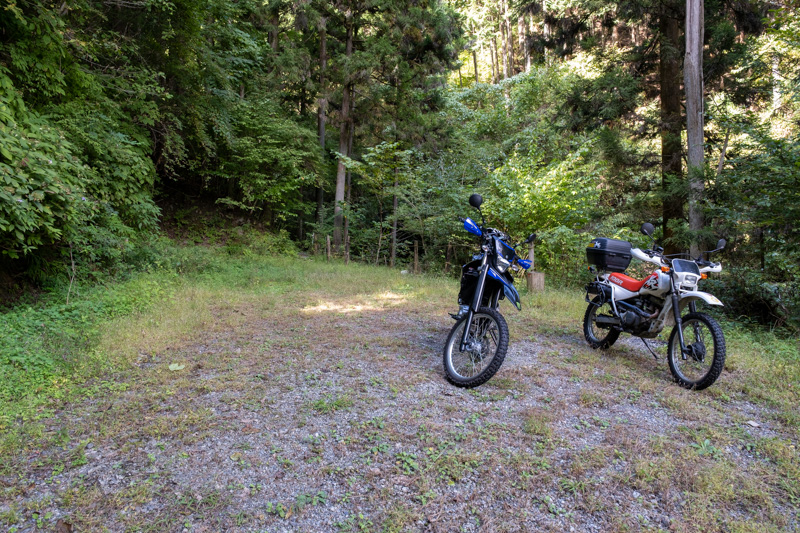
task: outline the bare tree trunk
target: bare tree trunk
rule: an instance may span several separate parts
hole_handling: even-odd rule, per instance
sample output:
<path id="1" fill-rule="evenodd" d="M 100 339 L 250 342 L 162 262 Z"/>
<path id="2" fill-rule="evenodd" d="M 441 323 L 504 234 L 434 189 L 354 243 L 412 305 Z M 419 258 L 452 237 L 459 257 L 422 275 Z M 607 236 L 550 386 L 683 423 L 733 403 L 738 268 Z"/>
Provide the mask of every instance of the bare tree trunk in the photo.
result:
<path id="1" fill-rule="evenodd" d="M 716 173 L 716 177 L 720 176 L 724 167 L 725 157 L 731 131 L 731 127 L 729 126 L 726 131 L 726 135 L 720 154 L 719 161 Z"/>
<path id="2" fill-rule="evenodd" d="M 334 203 L 334 246 L 337 254 L 341 252 L 343 220 L 342 204 L 344 200 L 346 169 L 344 161 L 341 157 L 338 162 L 337 175 Z M 340 132 L 339 153 L 348 155 L 348 130 L 351 119 L 350 114 L 350 103 L 352 84 L 348 79 L 344 84 L 341 111 L 341 121 Z M 346 17 L 346 54 L 348 58 L 352 56 L 354 33 L 352 14 L 348 11 Z"/>
<path id="3" fill-rule="evenodd" d="M 497 64 L 496 51 L 497 47 L 496 40 L 496 36 L 492 34 L 492 39 L 490 43 L 490 56 L 492 68 L 492 77 L 493 75 L 492 83 L 497 83 L 499 79 L 499 65 Z"/>
<path id="4" fill-rule="evenodd" d="M 394 267 L 396 260 L 397 234 L 398 221 L 397 218 L 398 203 L 397 190 L 399 183 L 397 175 L 397 169 L 395 169 L 395 175 L 393 199 L 392 224 L 391 240 L 390 263 L 390 267 Z"/>
<path id="5" fill-rule="evenodd" d="M 478 65 L 477 58 L 477 53 L 475 49 L 472 50 L 472 51 L 475 80 L 475 84 L 479 83 Z"/>
<path id="6" fill-rule="evenodd" d="M 304 238 L 304 214 L 302 210 L 298 213 L 297 230 L 296 236 L 298 241 L 302 241 Z M 299 191 L 300 198 L 304 200 L 304 188 L 301 184 Z"/>
<path id="7" fill-rule="evenodd" d="M 375 265 L 378 266 L 380 257 L 380 253 L 381 249 L 383 232 L 383 220 L 384 222 L 382 207 L 382 202 L 380 201 L 380 197 L 378 197 L 379 222 L 379 234 L 375 261 Z"/>
<path id="8" fill-rule="evenodd" d="M 346 261 L 349 262 L 350 250 L 349 223 L 349 216 L 346 216 L 344 220 L 345 250 Z M 346 204 L 350 209 L 351 203 L 351 192 L 352 188 L 351 179 L 351 172 L 348 167 L 346 174 Z M 348 156 L 353 153 L 354 123 L 351 120 L 349 127 L 348 142 Z M 350 113 L 351 117 L 354 116 L 355 101 L 351 98 L 351 106 Z"/>
<path id="9" fill-rule="evenodd" d="M 703 218 L 702 203 L 704 195 L 704 120 L 703 75 L 704 9 L 704 0 L 686 0 L 686 50 L 684 64 L 684 84 L 686 96 L 687 133 L 688 149 L 688 170 L 689 192 L 688 205 L 689 227 L 693 233 L 690 249 L 693 258 L 700 254 L 700 242 L 698 234 L 703 228 Z"/>
<path id="10" fill-rule="evenodd" d="M 773 52 L 772 65 L 771 71 L 772 77 L 772 105 L 773 111 L 777 111 L 781 105 L 780 73 L 779 66 L 779 57 L 777 53 Z"/>
<path id="11" fill-rule="evenodd" d="M 508 58 L 507 62 L 508 68 L 506 75 L 507 78 L 514 75 L 514 44 L 512 26 L 510 19 L 508 0 L 503 0 L 504 20 L 506 28 L 506 34 L 507 44 L 506 49 L 508 54 Z"/>
<path id="12" fill-rule="evenodd" d="M 550 25 L 547 20 L 547 0 L 543 0 L 542 3 L 543 30 L 544 46 L 544 52 L 545 64 L 549 64 L 550 55 L 549 50 L 549 43 L 551 34 L 551 30 Z"/>
<path id="13" fill-rule="evenodd" d="M 507 79 L 509 76 L 508 53 L 508 40 L 506 30 L 505 18 L 501 16 L 500 23 L 502 51 L 502 65 L 503 69 L 502 74 L 503 79 Z"/>
<path id="14" fill-rule="evenodd" d="M 525 63 L 525 72 L 530 71 L 531 65 L 531 58 L 528 40 L 528 25 L 523 14 L 519 19 L 518 24 L 520 48 L 522 50 Z"/>
<path id="15" fill-rule="evenodd" d="M 661 116 L 662 187 L 664 192 L 663 205 L 663 227 L 665 241 L 672 238 L 673 233 L 669 228 L 669 221 L 683 218 L 683 199 L 680 195 L 667 193 L 669 178 L 682 179 L 681 139 L 682 119 L 681 114 L 679 50 L 678 46 L 679 28 L 678 20 L 662 14 L 660 22 L 660 31 L 661 35 L 659 72 L 660 84 Z M 666 253 L 675 253 L 679 250 L 673 242 L 665 242 Z"/>
<path id="16" fill-rule="evenodd" d="M 279 7 L 275 6 L 270 14 L 270 29 L 268 33 L 268 36 L 271 48 L 274 53 L 277 53 L 278 46 L 278 42 L 280 19 Z"/>
<path id="17" fill-rule="evenodd" d="M 326 130 L 327 94 L 326 81 L 325 79 L 327 64 L 326 29 L 326 18 L 322 17 L 319 24 L 320 38 L 320 94 L 318 112 L 318 134 L 323 157 L 325 157 L 325 138 Z M 317 189 L 317 224 L 321 226 L 323 217 L 324 195 L 323 186 L 320 179 Z"/>
<path id="18" fill-rule="evenodd" d="M 463 80 L 462 75 L 461 66 L 458 67 L 459 81 L 459 88 L 463 88 Z"/>

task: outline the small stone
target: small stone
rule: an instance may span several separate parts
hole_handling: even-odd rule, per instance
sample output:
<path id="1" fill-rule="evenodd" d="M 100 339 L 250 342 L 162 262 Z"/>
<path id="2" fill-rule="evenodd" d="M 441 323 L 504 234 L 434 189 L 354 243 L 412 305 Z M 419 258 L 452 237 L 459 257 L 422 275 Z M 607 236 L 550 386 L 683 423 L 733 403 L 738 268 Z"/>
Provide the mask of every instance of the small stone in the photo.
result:
<path id="1" fill-rule="evenodd" d="M 746 422 L 746 423 L 752 427 L 757 428 L 761 427 L 760 424 L 755 421 L 751 420 Z"/>

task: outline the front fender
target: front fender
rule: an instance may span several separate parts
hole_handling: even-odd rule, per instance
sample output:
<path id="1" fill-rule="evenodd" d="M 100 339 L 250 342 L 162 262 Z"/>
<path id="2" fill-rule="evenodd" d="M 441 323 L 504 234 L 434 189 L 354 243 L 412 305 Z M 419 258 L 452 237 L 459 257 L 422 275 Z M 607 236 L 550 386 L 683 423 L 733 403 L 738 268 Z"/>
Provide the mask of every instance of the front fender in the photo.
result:
<path id="1" fill-rule="evenodd" d="M 513 303 L 518 310 L 521 310 L 521 305 L 519 293 L 514 286 L 509 283 L 506 279 L 493 268 L 489 267 L 488 276 L 502 283 L 505 295 L 508 300 Z"/>
<path id="2" fill-rule="evenodd" d="M 725 305 L 716 297 L 708 293 L 699 291 L 691 291 L 689 292 L 684 292 L 680 294 L 680 308 L 683 309 L 690 301 L 702 300 L 710 305 L 719 306 Z"/>

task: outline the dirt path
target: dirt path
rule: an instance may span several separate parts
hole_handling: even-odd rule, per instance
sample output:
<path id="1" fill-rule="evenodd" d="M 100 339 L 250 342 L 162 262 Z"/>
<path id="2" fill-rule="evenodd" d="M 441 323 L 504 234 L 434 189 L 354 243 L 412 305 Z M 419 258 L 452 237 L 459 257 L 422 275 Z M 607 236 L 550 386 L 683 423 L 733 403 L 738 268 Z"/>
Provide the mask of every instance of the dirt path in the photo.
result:
<path id="1" fill-rule="evenodd" d="M 0 478 L 4 491 L 0 509 L 11 531 L 53 530 L 60 531 L 274 531 L 279 532 L 390 531 L 797 531 L 799 497 L 763 443 L 783 444 L 796 461 L 796 438 L 785 434 L 770 411 L 753 403 L 725 401 L 725 380 L 716 395 L 686 392 L 671 384 L 665 362 L 657 364 L 641 345 L 621 343 L 606 355 L 587 349 L 575 328 L 538 328 L 526 318 L 510 317 L 513 338 L 505 365 L 489 383 L 473 391 L 454 388 L 444 381 L 440 353 L 451 322 L 446 316 L 387 296 L 354 304 L 343 298 L 312 304 L 284 302 L 274 311 L 246 307 L 234 311 L 246 315 L 237 330 L 198 334 L 192 341 L 163 353 L 145 355 L 109 394 L 70 406 L 48 421 L 40 444 L 15 460 L 15 475 Z"/>

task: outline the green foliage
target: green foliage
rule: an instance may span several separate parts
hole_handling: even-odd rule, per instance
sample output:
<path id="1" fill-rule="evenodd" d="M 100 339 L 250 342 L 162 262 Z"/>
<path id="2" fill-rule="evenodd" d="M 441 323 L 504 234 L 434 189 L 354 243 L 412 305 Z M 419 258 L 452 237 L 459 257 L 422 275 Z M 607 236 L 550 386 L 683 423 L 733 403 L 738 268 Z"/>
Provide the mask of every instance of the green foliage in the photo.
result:
<path id="1" fill-rule="evenodd" d="M 81 223 L 77 203 L 90 201 L 84 195 L 84 188 L 91 171 L 76 159 L 74 146 L 65 139 L 62 133 L 37 114 L 29 111 L 16 92 L 6 69 L 0 67 L 0 176 L 2 183 L 0 190 L 0 244 L 4 254 L 14 257 L 29 253 L 41 246 L 60 241 L 68 230 Z"/>
<path id="2" fill-rule="evenodd" d="M 314 185 L 317 181 L 317 168 L 320 160 L 315 132 L 284 116 L 273 102 L 266 99 L 250 103 L 243 103 L 236 107 L 237 124 L 231 153 L 220 172 L 236 183 L 241 191 L 243 199 L 241 206 L 249 210 L 267 208 L 274 211 L 276 217 L 283 220 L 291 213 L 303 209 L 300 191 L 303 186 Z M 228 198 L 228 203 L 236 200 Z"/>
<path id="3" fill-rule="evenodd" d="M 594 142 L 587 140 L 582 143 L 578 140 L 576 149 L 549 160 L 545 159 L 544 152 L 533 145 L 525 156 L 513 154 L 505 164 L 494 172 L 492 193 L 487 202 L 487 210 L 501 218 L 505 224 L 519 232 L 537 230 L 541 231 L 559 227 L 580 228 L 588 222 L 596 208 L 599 197 L 596 185 L 603 173 L 603 164 L 596 162 L 592 156 Z"/>
<path id="4" fill-rule="evenodd" d="M 59 124 L 79 151 L 81 160 L 93 171 L 87 185 L 87 192 L 94 198 L 115 210 L 124 224 L 139 230 L 152 231 L 156 228 L 159 212 L 152 199 L 152 195 L 155 178 L 155 168 L 150 158 L 151 144 L 143 131 L 126 123 L 123 117 L 112 118 L 109 114 L 119 112 L 111 102 L 105 102 L 103 107 L 92 103 L 75 101 L 58 109 L 62 117 Z"/>

